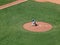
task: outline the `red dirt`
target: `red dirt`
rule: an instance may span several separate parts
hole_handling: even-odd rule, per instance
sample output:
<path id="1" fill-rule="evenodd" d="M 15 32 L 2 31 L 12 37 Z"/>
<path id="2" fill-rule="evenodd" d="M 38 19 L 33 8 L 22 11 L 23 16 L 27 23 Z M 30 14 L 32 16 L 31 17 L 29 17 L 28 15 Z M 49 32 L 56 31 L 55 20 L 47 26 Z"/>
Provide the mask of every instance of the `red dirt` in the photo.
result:
<path id="1" fill-rule="evenodd" d="M 58 4 L 60 4 L 60 0 L 34 0 L 37 2 L 50 2 Z"/>
<path id="2" fill-rule="evenodd" d="M 48 24 L 50 23 L 41 22 L 37 22 L 37 25 L 39 26 L 32 26 L 32 22 L 28 22 L 30 23 L 27 23 L 23 25 L 24 29 L 29 30 L 27 31 L 39 32 L 43 32 L 48 31 L 52 29 L 52 25 Z"/>
<path id="3" fill-rule="evenodd" d="M 0 6 L 0 10 L 11 6 L 21 3 L 26 1 L 28 0 L 17 0 L 15 1 L 10 3 Z"/>

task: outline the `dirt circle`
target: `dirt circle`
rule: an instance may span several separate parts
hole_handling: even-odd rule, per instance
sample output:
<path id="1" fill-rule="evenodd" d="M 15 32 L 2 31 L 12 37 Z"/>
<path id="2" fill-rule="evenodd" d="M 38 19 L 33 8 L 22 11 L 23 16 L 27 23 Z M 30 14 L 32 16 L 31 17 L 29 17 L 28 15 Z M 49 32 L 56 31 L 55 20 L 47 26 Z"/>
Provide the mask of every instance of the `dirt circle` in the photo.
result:
<path id="1" fill-rule="evenodd" d="M 52 25 L 48 23 L 42 22 L 37 22 L 37 25 L 39 26 L 32 26 L 32 22 L 30 22 L 25 24 L 24 23 L 23 28 L 29 31 L 38 32 L 43 32 L 48 31 L 52 29 Z"/>

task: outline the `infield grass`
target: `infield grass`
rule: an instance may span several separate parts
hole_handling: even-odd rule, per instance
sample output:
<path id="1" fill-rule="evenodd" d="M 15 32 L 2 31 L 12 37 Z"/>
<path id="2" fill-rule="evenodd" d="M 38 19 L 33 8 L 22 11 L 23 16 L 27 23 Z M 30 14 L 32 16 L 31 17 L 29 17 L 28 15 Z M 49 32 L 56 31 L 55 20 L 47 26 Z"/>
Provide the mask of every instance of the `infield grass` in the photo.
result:
<path id="1" fill-rule="evenodd" d="M 60 45 L 60 5 L 55 4 L 47 2 L 45 3 L 39 3 L 31 1 L 27 1 L 27 2 L 22 3 L 18 5 L 13 6 L 2 10 L 0 10 L 0 45 Z M 33 19 L 32 18 L 36 19 L 38 21 L 46 22 L 52 24 L 53 27 L 50 31 L 46 32 L 38 32 L 40 33 L 36 32 L 31 32 L 24 29 L 23 26 L 24 23 L 29 22 Z"/>

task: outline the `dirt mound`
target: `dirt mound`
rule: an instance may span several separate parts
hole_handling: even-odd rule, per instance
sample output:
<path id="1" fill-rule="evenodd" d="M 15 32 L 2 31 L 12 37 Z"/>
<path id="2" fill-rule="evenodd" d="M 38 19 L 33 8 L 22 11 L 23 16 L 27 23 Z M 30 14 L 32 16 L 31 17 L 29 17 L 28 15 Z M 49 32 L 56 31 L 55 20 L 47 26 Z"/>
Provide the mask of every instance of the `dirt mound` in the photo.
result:
<path id="1" fill-rule="evenodd" d="M 52 29 L 52 25 L 48 23 L 42 22 L 37 22 L 37 26 L 32 26 L 32 22 L 28 22 L 30 23 L 27 23 L 23 25 L 24 29 L 29 30 L 27 31 L 39 32 L 43 32 L 48 31 Z"/>

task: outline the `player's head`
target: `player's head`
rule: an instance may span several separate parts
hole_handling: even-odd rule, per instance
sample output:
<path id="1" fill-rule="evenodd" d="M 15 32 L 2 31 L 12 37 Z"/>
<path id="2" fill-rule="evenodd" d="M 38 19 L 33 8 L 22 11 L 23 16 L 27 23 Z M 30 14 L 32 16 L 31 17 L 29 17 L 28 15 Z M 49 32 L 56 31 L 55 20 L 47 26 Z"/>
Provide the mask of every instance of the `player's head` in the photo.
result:
<path id="1" fill-rule="evenodd" d="M 32 21 L 35 21 L 33 18 Z"/>

